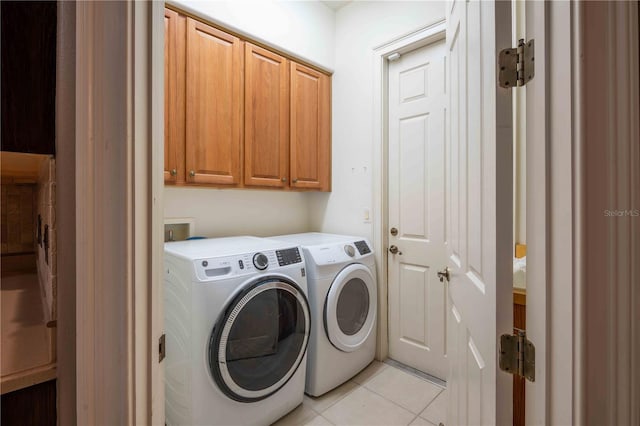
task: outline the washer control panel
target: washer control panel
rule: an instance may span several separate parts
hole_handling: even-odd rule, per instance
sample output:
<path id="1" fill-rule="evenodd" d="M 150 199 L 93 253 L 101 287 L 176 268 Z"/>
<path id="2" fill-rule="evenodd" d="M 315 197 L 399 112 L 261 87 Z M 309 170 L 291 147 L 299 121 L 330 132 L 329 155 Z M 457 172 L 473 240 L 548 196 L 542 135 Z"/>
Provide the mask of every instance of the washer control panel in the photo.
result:
<path id="1" fill-rule="evenodd" d="M 276 254 L 278 261 L 279 266 L 285 266 L 302 262 L 302 260 L 299 249 L 297 247 L 289 249 L 281 250 L 277 250 Z"/>
<path id="2" fill-rule="evenodd" d="M 253 265 L 259 270 L 264 270 L 268 267 L 269 261 L 268 257 L 263 253 L 260 252 L 253 255 Z"/>
<path id="3" fill-rule="evenodd" d="M 264 271 L 271 271 L 286 266 L 303 262 L 300 250 L 296 247 L 287 249 L 273 250 L 214 258 L 199 259 L 194 262 L 195 270 L 197 278 L 201 281 L 209 281 L 219 279 L 226 279 L 233 276 L 244 275 Z"/>

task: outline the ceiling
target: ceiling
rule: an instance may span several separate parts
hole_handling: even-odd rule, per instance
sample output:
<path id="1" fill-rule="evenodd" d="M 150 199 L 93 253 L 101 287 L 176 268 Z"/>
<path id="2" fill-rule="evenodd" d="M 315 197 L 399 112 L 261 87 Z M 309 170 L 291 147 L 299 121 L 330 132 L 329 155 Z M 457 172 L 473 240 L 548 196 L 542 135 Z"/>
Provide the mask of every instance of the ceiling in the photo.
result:
<path id="1" fill-rule="evenodd" d="M 323 1 L 320 2 L 324 3 L 327 6 L 335 11 L 336 11 L 343 7 L 352 2 L 352 0 L 348 0 L 344 1 L 340 0 L 327 0 Z"/>

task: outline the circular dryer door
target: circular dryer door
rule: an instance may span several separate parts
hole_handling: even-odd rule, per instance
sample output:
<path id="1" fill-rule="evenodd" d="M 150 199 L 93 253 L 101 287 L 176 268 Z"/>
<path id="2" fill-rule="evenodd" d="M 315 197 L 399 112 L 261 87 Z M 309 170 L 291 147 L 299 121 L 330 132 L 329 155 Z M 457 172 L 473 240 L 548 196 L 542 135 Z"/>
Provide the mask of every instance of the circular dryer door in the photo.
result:
<path id="1" fill-rule="evenodd" d="M 335 278 L 330 288 L 325 302 L 324 315 L 325 328 L 328 338 L 337 349 L 347 352 L 352 352 L 360 348 L 372 332 L 375 324 L 377 305 L 377 289 L 375 280 L 367 267 L 361 264 L 352 264 L 343 269 Z"/>
<path id="2" fill-rule="evenodd" d="M 281 278 L 269 278 L 250 285 L 229 304 L 216 323 L 209 342 L 208 354 L 210 370 L 215 381 L 223 393 L 236 401 L 251 402 L 263 399 L 277 391 L 289 381 L 301 363 L 307 347 L 310 329 L 310 319 L 308 302 L 304 294 L 295 283 Z"/>

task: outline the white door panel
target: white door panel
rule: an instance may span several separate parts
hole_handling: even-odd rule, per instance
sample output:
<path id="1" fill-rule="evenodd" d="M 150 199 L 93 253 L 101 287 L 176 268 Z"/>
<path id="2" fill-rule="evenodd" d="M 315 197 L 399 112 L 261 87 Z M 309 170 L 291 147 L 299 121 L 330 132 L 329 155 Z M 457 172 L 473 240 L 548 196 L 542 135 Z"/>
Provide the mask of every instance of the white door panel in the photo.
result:
<path id="1" fill-rule="evenodd" d="M 398 229 L 398 235 L 389 235 L 389 244 L 397 246 L 402 254 L 389 254 L 389 357 L 444 380 L 448 370 L 445 348 L 446 322 L 445 308 L 446 304 L 445 286 L 437 280 L 437 268 L 447 262 L 444 235 L 444 160 L 444 141 L 446 96 L 445 89 L 445 44 L 443 40 L 401 55 L 400 59 L 389 64 L 389 227 Z"/>
<path id="2" fill-rule="evenodd" d="M 446 152 L 447 161 L 446 180 L 447 207 L 446 234 L 448 262 L 438 267 L 449 266 L 451 276 L 448 286 L 448 306 L 449 328 L 447 350 L 450 360 L 450 372 L 447 379 L 449 394 L 448 425 L 511 424 L 511 376 L 498 370 L 497 361 L 498 334 L 510 332 L 512 327 L 512 278 L 511 274 L 512 250 L 512 203 L 511 92 L 497 87 L 496 65 L 497 51 L 510 45 L 511 33 L 510 2 L 455 1 L 450 4 L 447 22 L 447 54 L 449 66 L 447 77 L 449 99 Z"/>

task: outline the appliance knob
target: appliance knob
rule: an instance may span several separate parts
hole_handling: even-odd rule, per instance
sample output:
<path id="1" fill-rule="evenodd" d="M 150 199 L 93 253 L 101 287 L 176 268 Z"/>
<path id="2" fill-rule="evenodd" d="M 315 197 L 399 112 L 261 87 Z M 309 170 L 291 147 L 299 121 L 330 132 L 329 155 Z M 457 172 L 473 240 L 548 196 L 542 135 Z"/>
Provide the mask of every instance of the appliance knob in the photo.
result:
<path id="1" fill-rule="evenodd" d="M 268 259 L 266 255 L 262 253 L 256 253 L 253 257 L 253 263 L 255 267 L 259 270 L 265 270 L 268 266 Z"/>
<path id="2" fill-rule="evenodd" d="M 352 257 L 356 256 L 355 255 L 355 249 L 350 245 L 345 245 L 344 248 L 345 253 L 349 256 Z"/>

